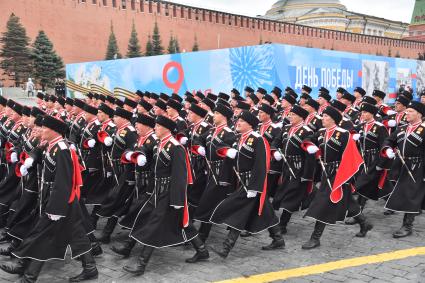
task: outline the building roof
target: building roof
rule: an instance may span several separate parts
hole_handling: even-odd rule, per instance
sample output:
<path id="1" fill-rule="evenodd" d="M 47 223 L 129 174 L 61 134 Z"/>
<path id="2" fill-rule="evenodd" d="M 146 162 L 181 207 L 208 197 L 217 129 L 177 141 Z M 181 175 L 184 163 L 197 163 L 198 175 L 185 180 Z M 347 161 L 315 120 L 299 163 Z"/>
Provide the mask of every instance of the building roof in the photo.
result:
<path id="1" fill-rule="evenodd" d="M 411 21 L 411 25 L 421 25 L 425 24 L 425 0 L 416 0 L 415 5 L 413 12 Z"/>

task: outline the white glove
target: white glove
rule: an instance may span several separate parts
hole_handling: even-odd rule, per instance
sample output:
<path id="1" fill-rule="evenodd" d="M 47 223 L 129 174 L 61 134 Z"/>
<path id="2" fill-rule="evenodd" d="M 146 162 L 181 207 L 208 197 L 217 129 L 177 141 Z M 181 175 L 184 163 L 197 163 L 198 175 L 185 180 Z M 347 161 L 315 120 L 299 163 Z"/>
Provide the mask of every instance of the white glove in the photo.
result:
<path id="1" fill-rule="evenodd" d="M 396 111 L 392 110 L 388 110 L 387 113 L 387 115 L 393 115 L 397 113 Z"/>
<path id="2" fill-rule="evenodd" d="M 353 134 L 353 140 L 356 141 L 360 139 L 360 134 L 356 133 L 357 134 Z"/>
<path id="3" fill-rule="evenodd" d="M 113 174 L 112 172 L 107 172 L 106 175 L 107 178 L 111 177 Z"/>
<path id="4" fill-rule="evenodd" d="M 64 216 L 56 215 L 47 214 L 48 218 L 53 221 L 57 221 Z"/>
<path id="5" fill-rule="evenodd" d="M 275 151 L 273 154 L 275 160 L 278 161 L 282 160 L 282 156 L 280 152 L 279 151 Z"/>
<path id="6" fill-rule="evenodd" d="M 315 145 L 310 145 L 308 146 L 307 147 L 307 152 L 310 154 L 314 154 L 320 149 Z"/>
<path id="7" fill-rule="evenodd" d="M 247 194 L 247 198 L 252 198 L 256 197 L 257 193 L 256 191 L 248 191 Z"/>
<path id="8" fill-rule="evenodd" d="M 146 157 L 142 154 L 140 154 L 137 158 L 137 165 L 139 166 L 143 166 L 145 165 L 147 161 Z"/>
<path id="9" fill-rule="evenodd" d="M 34 159 L 30 157 L 29 157 L 25 159 L 24 164 L 25 167 L 30 168 L 33 166 Z"/>
<path id="10" fill-rule="evenodd" d="M 391 148 L 387 148 L 385 152 L 388 158 L 393 159 L 395 157 L 395 153 L 393 149 Z"/>
<path id="11" fill-rule="evenodd" d="M 198 149 L 198 151 L 199 155 L 204 156 L 206 155 L 206 152 L 204 147 L 200 146 Z"/>
<path id="12" fill-rule="evenodd" d="M 376 166 L 376 170 L 378 171 L 382 171 L 384 169 L 378 166 Z"/>
<path id="13" fill-rule="evenodd" d="M 112 145 L 113 141 L 114 140 L 110 137 L 106 137 L 104 140 L 104 142 L 105 146 L 106 146 L 108 147 Z"/>
<path id="14" fill-rule="evenodd" d="M 237 150 L 233 148 L 229 148 L 227 151 L 226 156 L 229 158 L 233 159 L 235 158 L 238 151 Z"/>
<path id="15" fill-rule="evenodd" d="M 72 150 L 76 151 L 76 148 L 74 144 L 70 144 L 70 147 L 68 147 Z"/>
<path id="16" fill-rule="evenodd" d="M 131 157 L 134 152 L 132 151 L 130 151 L 126 153 L 125 156 L 125 157 L 127 161 L 131 161 Z"/>
<path id="17" fill-rule="evenodd" d="M 183 208 L 183 206 L 171 206 L 175 209 L 179 209 Z"/>
<path id="18" fill-rule="evenodd" d="M 281 122 L 274 124 L 277 126 L 275 127 L 282 128 L 283 126 L 283 122 Z"/>
<path id="19" fill-rule="evenodd" d="M 12 152 L 10 157 L 11 159 L 11 161 L 12 163 L 16 163 L 18 160 L 18 156 L 16 152 Z"/>
<path id="20" fill-rule="evenodd" d="M 92 148 L 95 146 L 96 142 L 96 140 L 92 139 L 91 139 L 87 142 L 89 147 Z"/>
<path id="21" fill-rule="evenodd" d="M 389 120 L 388 122 L 388 126 L 391 127 L 396 127 L 397 124 L 395 120 Z"/>
<path id="22" fill-rule="evenodd" d="M 188 140 L 188 138 L 187 137 L 183 137 L 180 139 L 180 143 L 183 145 L 187 145 L 186 144 Z"/>
<path id="23" fill-rule="evenodd" d="M 20 168 L 21 177 L 22 176 L 26 176 L 28 174 L 28 170 L 26 166 L 24 165 L 23 164 Z"/>

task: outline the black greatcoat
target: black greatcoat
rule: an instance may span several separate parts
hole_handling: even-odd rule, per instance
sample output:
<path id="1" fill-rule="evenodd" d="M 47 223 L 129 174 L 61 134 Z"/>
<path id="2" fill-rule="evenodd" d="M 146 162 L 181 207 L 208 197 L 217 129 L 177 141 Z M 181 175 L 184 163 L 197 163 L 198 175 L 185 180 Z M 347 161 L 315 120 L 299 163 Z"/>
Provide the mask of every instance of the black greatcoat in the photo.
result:
<path id="1" fill-rule="evenodd" d="M 385 208 L 394 211 L 410 213 L 419 213 L 421 209 L 425 209 L 423 200 L 425 196 L 424 181 L 425 174 L 424 173 L 425 137 L 425 123 L 421 123 L 415 130 L 408 135 L 406 132 L 409 126 L 405 125 L 399 127 L 384 141 L 384 147 L 397 147 L 406 164 L 406 166 L 400 164 L 401 167 L 398 178 L 393 190 L 386 203 Z M 415 181 L 410 176 L 407 169 L 411 172 Z"/>
<path id="2" fill-rule="evenodd" d="M 266 197 L 261 215 L 259 213 L 260 198 L 265 184 L 267 173 L 267 147 L 262 137 L 256 132 L 251 132 L 242 143 L 238 148 L 238 152 L 234 161 L 235 168 L 241 177 L 243 184 L 239 183 L 236 191 L 221 202 L 214 211 L 209 222 L 216 224 L 223 224 L 240 231 L 246 231 L 252 233 L 258 233 L 278 224 L 279 220 L 275 214 L 271 204 Z M 257 196 L 252 198 L 247 198 L 247 191 L 257 191 Z M 245 138 L 242 135 L 241 139 Z"/>
<path id="3" fill-rule="evenodd" d="M 184 213 L 187 209 L 187 202 L 186 197 L 188 181 L 188 167 L 186 154 L 184 148 L 178 141 L 171 137 L 168 141 L 163 141 L 163 148 L 156 146 L 154 150 L 154 188 L 153 193 L 143 207 L 141 208 L 130 233 L 130 237 L 144 245 L 156 248 L 160 248 L 178 245 L 191 240 L 197 236 L 197 232 L 191 223 L 186 229 L 183 225 Z M 174 206 L 180 208 L 175 210 Z"/>
<path id="4" fill-rule="evenodd" d="M 27 258 L 41 261 L 45 261 L 55 259 L 65 259 L 68 246 L 70 247 L 72 259 L 91 250 L 90 242 L 85 234 L 85 230 L 83 225 L 81 208 L 77 197 L 71 198 L 72 194 L 73 178 L 74 172 L 73 163 L 68 145 L 62 140 L 51 145 L 45 154 L 43 161 L 44 165 L 42 175 L 42 182 L 40 190 L 41 215 L 36 225 L 13 254 L 19 258 Z M 48 218 L 47 214 L 63 216 L 57 221 L 53 221 Z"/>
<path id="5" fill-rule="evenodd" d="M 322 153 L 322 158 L 326 171 L 327 172 L 322 172 L 320 188 L 316 191 L 313 199 L 305 215 L 323 223 L 333 225 L 340 221 L 344 221 L 346 217 L 353 217 L 360 214 L 361 210 L 359 205 L 354 199 L 352 195 L 352 189 L 350 181 L 342 185 L 343 197 L 339 202 L 333 203 L 330 199 L 331 189 L 328 184 L 327 177 L 329 180 L 331 185 L 333 185 L 338 169 L 348 143 L 348 140 L 350 136 L 349 132 L 341 128 L 337 127 L 329 139 L 325 140 L 326 129 L 322 129 L 315 135 L 317 140 L 314 139 L 318 145 Z"/>

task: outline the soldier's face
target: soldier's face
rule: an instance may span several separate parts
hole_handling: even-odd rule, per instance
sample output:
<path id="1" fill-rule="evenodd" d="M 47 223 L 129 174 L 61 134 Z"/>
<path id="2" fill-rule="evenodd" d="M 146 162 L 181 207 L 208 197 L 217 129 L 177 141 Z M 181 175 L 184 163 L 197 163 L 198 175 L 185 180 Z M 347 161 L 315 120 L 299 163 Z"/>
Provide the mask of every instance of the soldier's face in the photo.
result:
<path id="1" fill-rule="evenodd" d="M 347 106 L 351 106 L 351 102 L 348 100 L 344 98 L 340 98 L 342 99 L 340 101 Z"/>
<path id="2" fill-rule="evenodd" d="M 401 112 L 405 110 L 405 106 L 401 103 L 397 101 L 396 103 L 395 101 L 395 111 L 397 112 Z"/>
<path id="3" fill-rule="evenodd" d="M 310 113 L 314 113 L 315 111 L 315 109 L 311 106 L 307 104 L 306 104 L 302 107 Z"/>
<path id="4" fill-rule="evenodd" d="M 166 111 L 168 116 L 170 117 L 174 117 L 179 114 L 178 113 L 175 109 L 174 109 L 170 107 L 167 106 Z"/>
<path id="5" fill-rule="evenodd" d="M 266 113 L 265 112 L 260 110 L 258 116 L 259 116 L 259 120 L 262 122 L 265 122 L 269 120 L 270 118 L 270 116 Z"/>
<path id="6" fill-rule="evenodd" d="M 99 110 L 97 116 L 98 120 L 101 122 L 103 122 L 107 120 L 108 116 L 108 115 L 103 112 Z"/>
<path id="7" fill-rule="evenodd" d="M 373 115 L 373 114 L 366 111 L 361 111 L 361 118 L 360 116 L 361 121 L 367 122 L 372 120 L 374 116 Z"/>
<path id="8" fill-rule="evenodd" d="M 356 99 L 361 99 L 362 97 L 360 93 L 358 92 L 354 92 L 354 95 Z"/>
<path id="9" fill-rule="evenodd" d="M 54 136 L 55 132 L 49 128 L 43 126 L 42 129 L 41 139 L 44 140 L 48 141 L 52 140 L 53 136 Z"/>
<path id="10" fill-rule="evenodd" d="M 417 111 L 411 108 L 407 108 L 406 113 L 406 118 L 407 122 L 412 123 L 414 123 L 420 121 L 422 119 L 422 115 Z"/>
<path id="11" fill-rule="evenodd" d="M 327 101 L 322 97 L 318 97 L 317 101 L 319 104 L 319 105 L 323 106 L 322 105 L 326 104 Z"/>
<path id="12" fill-rule="evenodd" d="M 241 119 L 238 119 L 237 123 L 236 124 L 236 129 L 239 133 L 243 133 L 242 134 L 247 132 L 252 129 L 251 125 L 249 124 L 245 121 Z"/>
<path id="13" fill-rule="evenodd" d="M 306 99 L 302 98 L 300 98 L 299 104 L 300 106 L 304 106 L 305 105 Z"/>
<path id="14" fill-rule="evenodd" d="M 155 127 L 155 133 L 158 138 L 161 139 L 167 136 L 170 132 L 168 129 L 158 124 L 156 124 Z"/>
<path id="15" fill-rule="evenodd" d="M 323 126 L 323 127 L 328 128 L 329 128 L 335 125 L 335 121 L 328 115 L 327 114 L 323 114 L 322 122 Z"/>
<path id="16" fill-rule="evenodd" d="M 425 104 L 425 97 L 423 94 L 420 98 L 420 102 L 423 104 Z"/>
<path id="17" fill-rule="evenodd" d="M 213 120 L 215 125 L 218 126 L 224 123 L 225 119 L 225 117 L 221 114 L 218 112 L 214 112 Z"/>
<path id="18" fill-rule="evenodd" d="M 283 99 L 282 98 L 281 104 L 282 108 L 286 108 L 290 107 L 290 104 L 287 100 Z"/>
<path id="19" fill-rule="evenodd" d="M 136 123 L 135 128 L 136 126 L 137 133 L 140 135 L 145 135 L 150 129 L 151 131 L 151 128 L 147 126 L 140 123 Z"/>
<path id="20" fill-rule="evenodd" d="M 336 95 L 336 99 L 339 100 L 341 99 L 342 95 L 342 93 L 337 92 Z"/>
<path id="21" fill-rule="evenodd" d="M 243 110 L 239 108 L 235 108 L 234 110 L 235 116 L 241 115 L 240 114 L 242 111 Z"/>
<path id="22" fill-rule="evenodd" d="M 291 125 L 297 125 L 303 121 L 302 117 L 299 116 L 292 112 L 290 112 L 288 116 L 288 118 L 290 121 Z"/>
<path id="23" fill-rule="evenodd" d="M 194 112 L 193 114 L 193 112 L 189 110 L 188 113 L 187 118 L 190 123 L 194 123 L 196 119 L 196 116 Z"/>

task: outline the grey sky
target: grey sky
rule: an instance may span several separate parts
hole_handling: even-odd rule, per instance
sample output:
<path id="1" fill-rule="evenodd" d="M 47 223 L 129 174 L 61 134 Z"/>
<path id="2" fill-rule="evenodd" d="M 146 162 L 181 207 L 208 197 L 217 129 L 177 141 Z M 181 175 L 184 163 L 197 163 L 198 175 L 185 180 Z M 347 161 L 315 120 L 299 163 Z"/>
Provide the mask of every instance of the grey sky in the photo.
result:
<path id="1" fill-rule="evenodd" d="M 346 6 L 348 10 L 361 13 L 389 19 L 397 21 L 410 22 L 414 6 L 415 0 L 339 0 Z M 189 5 L 228 12 L 238 14 L 253 16 L 262 15 L 277 1 L 275 0 L 170 0 L 168 1 Z"/>

